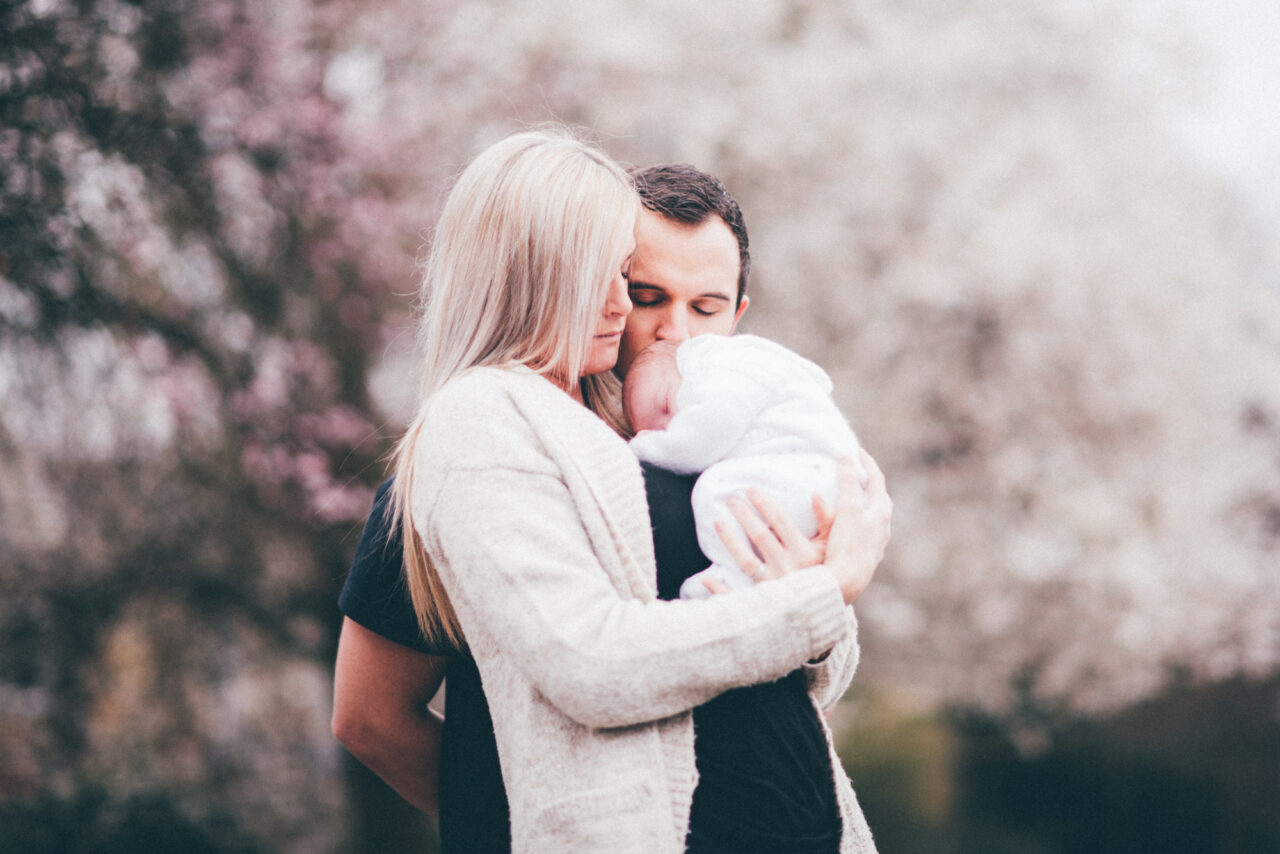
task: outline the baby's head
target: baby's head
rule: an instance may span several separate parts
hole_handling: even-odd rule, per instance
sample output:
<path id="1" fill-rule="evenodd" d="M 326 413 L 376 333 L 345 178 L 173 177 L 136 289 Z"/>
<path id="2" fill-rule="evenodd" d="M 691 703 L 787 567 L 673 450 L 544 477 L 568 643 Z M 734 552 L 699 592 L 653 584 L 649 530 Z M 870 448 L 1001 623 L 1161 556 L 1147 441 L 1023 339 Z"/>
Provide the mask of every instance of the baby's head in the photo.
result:
<path id="1" fill-rule="evenodd" d="M 659 339 L 636 355 L 628 368 L 624 383 L 623 394 L 624 412 L 634 431 L 665 429 L 677 411 L 676 400 L 681 381 L 676 359 L 677 344 Z"/>

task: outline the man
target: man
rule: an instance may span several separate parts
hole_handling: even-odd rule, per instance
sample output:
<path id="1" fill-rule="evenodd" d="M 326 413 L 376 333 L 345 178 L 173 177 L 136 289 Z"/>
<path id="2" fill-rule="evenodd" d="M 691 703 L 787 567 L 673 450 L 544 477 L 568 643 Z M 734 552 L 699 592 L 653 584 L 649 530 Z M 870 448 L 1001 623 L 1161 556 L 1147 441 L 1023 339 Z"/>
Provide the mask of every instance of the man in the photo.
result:
<path id="1" fill-rule="evenodd" d="M 510 850 L 509 821 L 490 718 L 475 665 L 466 655 L 429 647 L 419 634 L 400 566 L 401 543 L 387 540 L 384 501 L 389 491 L 382 485 L 339 603 L 344 615 L 335 670 L 334 734 L 344 746 L 414 806 L 439 817 L 444 852 L 489 852 Z M 745 293 L 750 264 L 746 229 L 739 206 L 716 179 L 687 165 L 664 165 L 637 171 L 633 176 L 644 207 L 636 228 L 637 247 L 629 270 L 630 311 L 615 370 L 624 375 L 636 354 L 656 340 L 681 341 L 702 333 L 731 334 L 749 303 Z M 426 708 L 447 675 L 448 688 L 444 721 Z"/>

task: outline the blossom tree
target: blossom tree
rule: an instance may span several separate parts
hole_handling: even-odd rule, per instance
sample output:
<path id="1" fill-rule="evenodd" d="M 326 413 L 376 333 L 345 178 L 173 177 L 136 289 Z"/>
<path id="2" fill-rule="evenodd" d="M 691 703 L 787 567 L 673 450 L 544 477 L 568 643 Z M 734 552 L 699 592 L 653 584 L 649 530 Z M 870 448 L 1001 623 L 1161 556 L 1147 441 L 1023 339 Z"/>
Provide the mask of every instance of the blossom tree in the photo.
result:
<path id="1" fill-rule="evenodd" d="M 398 233 L 386 193 L 342 146 L 339 108 L 322 91 L 332 21 L 305 3 L 130 2 L 4 3 L 0 106 L 5 177 L 0 188 L 0 382 L 6 402 L 0 421 L 4 638 L 0 672 L 16 701 L 4 703 L 2 799 L 102 787 L 116 797 L 162 791 L 207 825 L 211 810 L 237 811 L 252 834 L 313 852 L 343 837 L 346 803 L 339 774 L 314 775 L 313 767 L 337 768 L 338 752 L 328 733 L 328 669 L 336 630 L 334 600 L 388 445 L 368 399 L 368 367 L 390 333 L 383 316 L 412 272 L 413 231 Z"/>

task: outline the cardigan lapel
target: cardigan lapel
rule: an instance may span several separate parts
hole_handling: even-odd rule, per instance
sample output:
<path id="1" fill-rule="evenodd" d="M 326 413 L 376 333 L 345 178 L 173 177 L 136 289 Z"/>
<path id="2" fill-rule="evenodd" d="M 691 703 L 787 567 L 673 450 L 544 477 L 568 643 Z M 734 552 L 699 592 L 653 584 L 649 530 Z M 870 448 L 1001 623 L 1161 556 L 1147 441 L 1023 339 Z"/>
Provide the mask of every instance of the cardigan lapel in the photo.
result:
<path id="1" fill-rule="evenodd" d="M 589 536 L 598 545 L 597 554 L 605 555 L 617 554 L 619 564 L 603 566 L 619 591 L 641 600 L 654 600 L 657 594 L 652 538 L 641 468 L 624 441 L 609 429 L 599 418 L 543 378 L 537 377 L 539 383 L 516 382 L 511 384 L 512 398 L 564 475 L 567 486 Z"/>

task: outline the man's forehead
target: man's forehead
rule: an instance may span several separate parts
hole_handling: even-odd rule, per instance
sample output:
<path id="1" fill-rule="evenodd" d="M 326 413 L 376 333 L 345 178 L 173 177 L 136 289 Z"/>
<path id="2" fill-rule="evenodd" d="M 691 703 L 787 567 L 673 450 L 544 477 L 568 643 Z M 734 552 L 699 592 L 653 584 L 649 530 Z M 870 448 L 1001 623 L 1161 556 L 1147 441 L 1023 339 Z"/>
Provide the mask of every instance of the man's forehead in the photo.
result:
<path id="1" fill-rule="evenodd" d="M 736 240 L 727 225 L 718 217 L 713 216 L 696 225 L 690 225 L 667 219 L 653 212 L 644 210 L 636 230 L 637 248 L 631 271 L 633 287 L 650 287 L 667 291 L 678 290 L 690 297 L 716 297 L 732 300 L 737 290 L 737 280 L 740 260 Z"/>

